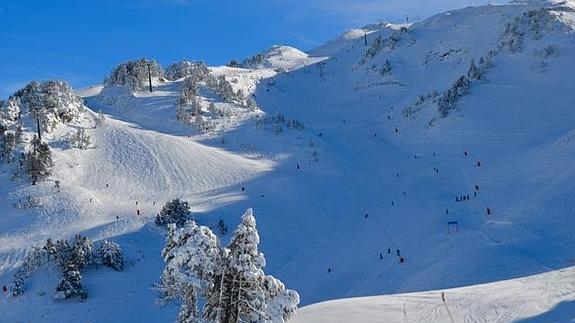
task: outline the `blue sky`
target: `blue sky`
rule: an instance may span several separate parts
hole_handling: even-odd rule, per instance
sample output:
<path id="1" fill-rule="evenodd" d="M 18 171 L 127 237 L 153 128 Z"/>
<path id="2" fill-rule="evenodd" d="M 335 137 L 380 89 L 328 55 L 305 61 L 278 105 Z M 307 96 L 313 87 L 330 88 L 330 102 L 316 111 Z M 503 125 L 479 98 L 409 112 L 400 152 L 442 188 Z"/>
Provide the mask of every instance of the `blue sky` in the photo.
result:
<path id="1" fill-rule="evenodd" d="M 201 59 L 212 65 L 223 64 L 234 58 L 242 59 L 275 44 L 284 44 L 308 50 L 338 35 L 344 30 L 380 20 L 395 21 L 406 17 L 424 17 L 443 10 L 477 4 L 485 4 L 486 0 L 234 0 L 4 0 L 0 0 L 0 97 L 5 97 L 31 80 L 66 79 L 76 88 L 99 83 L 116 64 L 131 58 L 147 57 L 157 59 L 164 67 L 179 59 Z"/>

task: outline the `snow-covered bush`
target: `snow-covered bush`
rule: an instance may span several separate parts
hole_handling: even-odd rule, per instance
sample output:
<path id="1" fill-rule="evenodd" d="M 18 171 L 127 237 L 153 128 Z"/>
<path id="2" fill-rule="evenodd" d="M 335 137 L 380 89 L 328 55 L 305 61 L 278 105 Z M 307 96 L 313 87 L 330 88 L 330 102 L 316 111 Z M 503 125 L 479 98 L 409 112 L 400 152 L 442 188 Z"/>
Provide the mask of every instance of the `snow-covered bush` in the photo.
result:
<path id="1" fill-rule="evenodd" d="M 100 245 L 97 250 L 97 255 L 100 263 L 104 265 L 112 268 L 118 271 L 122 271 L 124 264 L 124 259 L 123 252 L 119 244 L 111 241 L 104 240 Z"/>
<path id="2" fill-rule="evenodd" d="M 183 201 L 179 199 L 175 199 L 166 203 L 160 212 L 156 217 L 155 222 L 158 225 L 164 225 L 172 223 L 179 225 L 183 225 L 189 218 L 191 214 L 190 208 L 187 201 Z"/>
<path id="3" fill-rule="evenodd" d="M 175 224 L 169 225 L 166 245 L 162 252 L 166 265 L 161 278 L 160 289 L 165 300 L 180 299 L 182 303 L 177 322 L 197 322 L 204 319 L 210 322 L 285 322 L 293 316 L 299 302 L 299 295 L 294 290 L 287 290 L 278 279 L 264 274 L 265 259 L 262 253 L 258 251 L 259 237 L 252 209 L 248 209 L 244 214 L 227 248 L 220 246 L 217 238 L 208 227 L 199 226 L 191 220 L 179 229 Z M 201 313 L 197 308 L 198 303 L 205 304 Z"/>
<path id="4" fill-rule="evenodd" d="M 158 77 L 162 77 L 164 73 L 160 65 L 154 60 L 147 60 L 143 58 L 138 60 L 130 61 L 120 64 L 114 68 L 108 77 L 104 80 L 104 84 L 106 87 L 115 85 L 126 86 L 133 92 L 143 89 L 148 85 L 150 76 L 153 78 Z"/>
<path id="5" fill-rule="evenodd" d="M 92 242 L 87 237 L 80 235 L 76 235 L 73 240 L 61 239 L 54 242 L 49 238 L 41 248 L 34 248 L 28 255 L 22 265 L 18 269 L 14 275 L 10 285 L 10 291 L 13 296 L 21 295 L 25 290 L 25 280 L 40 268 L 49 263 L 55 264 L 62 271 L 61 278 L 56 289 L 55 298 L 61 299 L 78 296 L 84 299 L 88 296 L 81 284 L 81 271 L 90 265 L 97 263 L 112 267 L 117 270 L 122 270 L 123 266 L 123 257 L 122 250 L 119 245 L 113 242 L 107 241 L 102 242 L 97 251 L 97 260 L 92 250 L 93 248 Z"/>
<path id="6" fill-rule="evenodd" d="M 13 277 L 10 284 L 10 292 L 13 297 L 18 296 L 24 293 L 25 289 L 25 280 L 28 278 L 36 271 L 46 264 L 49 260 L 47 252 L 42 248 L 34 248 L 27 256 L 20 268 L 16 272 Z"/>
<path id="7" fill-rule="evenodd" d="M 209 69 L 205 63 L 200 61 L 194 62 L 184 60 L 173 64 L 168 67 L 165 72 L 166 77 L 171 80 L 177 80 L 185 77 L 190 78 L 196 82 L 202 81 L 207 77 L 210 72 Z"/>
<path id="8" fill-rule="evenodd" d="M 78 128 L 75 133 L 72 134 L 69 138 L 69 142 L 71 146 L 79 149 L 84 150 L 89 148 L 91 144 L 91 136 L 87 135 L 84 128 Z"/>

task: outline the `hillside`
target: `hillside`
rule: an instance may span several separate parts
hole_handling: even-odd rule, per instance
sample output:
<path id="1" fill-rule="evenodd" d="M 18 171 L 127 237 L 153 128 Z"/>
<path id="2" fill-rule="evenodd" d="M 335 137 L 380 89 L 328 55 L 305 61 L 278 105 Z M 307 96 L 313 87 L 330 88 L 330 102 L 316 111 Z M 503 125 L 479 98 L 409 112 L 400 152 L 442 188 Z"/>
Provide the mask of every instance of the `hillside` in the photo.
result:
<path id="1" fill-rule="evenodd" d="M 545 301 L 497 318 L 504 322 L 541 314 L 560 302 L 572 302 L 575 277 L 570 267 L 575 266 L 575 235 L 572 230 L 575 201 L 574 143 L 575 71 L 574 11 L 570 3 L 546 5 L 537 3 L 474 7 L 443 13 L 411 25 L 378 24 L 351 31 L 307 53 L 285 46 L 272 48 L 259 63 L 249 67 L 210 67 L 209 75 L 228 81 L 233 90 L 255 100 L 257 106 L 235 102 L 218 93 L 207 81 L 197 83 L 201 105 L 211 105 L 206 131 L 176 120 L 176 107 L 184 81 L 154 78 L 154 92 L 101 85 L 80 91 L 85 107 L 75 121 L 59 124 L 48 136 L 54 162 L 52 176 L 36 185 L 12 178 L 14 164 L 1 165 L 0 205 L 5 212 L 0 219 L 0 285 L 6 285 L 30 248 L 48 239 L 84 233 L 94 240 L 111 239 L 123 244 L 129 264 L 120 275 L 104 270 L 87 273 L 85 280 L 90 295 L 87 303 L 56 302 L 50 297 L 57 273 L 35 274 L 29 281 L 27 293 L 17 298 L 0 296 L 1 321 L 72 321 L 80 315 L 94 321 L 170 321 L 177 315 L 175 305 L 158 306 L 155 287 L 163 266 L 160 255 L 165 233 L 153 224 L 153 218 L 167 200 L 178 197 L 189 201 L 196 221 L 214 228 L 220 219 L 233 228 L 246 208 L 253 207 L 269 272 L 300 293 L 302 306 L 331 299 L 449 289 L 539 274 L 543 276 L 447 291 L 454 317 L 490 321 L 500 310 L 493 305 L 510 290 L 534 296 L 544 281 L 560 290 L 546 294 Z M 432 313 L 431 319 L 446 320 L 442 307 L 425 301 L 437 291 L 336 302 L 368 313 L 388 310 L 390 322 L 401 319 L 400 302 L 415 302 L 412 321 Z M 62 142 L 76 128 L 84 128 L 93 143 L 88 150 L 73 149 Z M 297 320 L 315 322 L 318 316 L 340 315 L 327 303 L 303 309 Z M 30 196 L 38 203 L 34 208 L 13 208 L 17 202 Z M 468 312 L 463 310 L 472 295 L 483 300 Z M 23 131 L 31 136 L 35 125 L 28 119 Z M 505 305 L 516 310 L 521 299 L 515 298 Z M 100 110 L 106 121 L 95 128 Z M 53 186 L 56 180 L 61 181 L 59 193 Z M 230 233 L 220 236 L 221 241 L 229 241 Z"/>
<path id="2" fill-rule="evenodd" d="M 572 268 L 511 280 L 452 289 L 402 294 L 335 300 L 306 306 L 300 310 L 294 322 L 411 322 L 532 322 L 571 322 L 575 316 L 573 268 Z"/>

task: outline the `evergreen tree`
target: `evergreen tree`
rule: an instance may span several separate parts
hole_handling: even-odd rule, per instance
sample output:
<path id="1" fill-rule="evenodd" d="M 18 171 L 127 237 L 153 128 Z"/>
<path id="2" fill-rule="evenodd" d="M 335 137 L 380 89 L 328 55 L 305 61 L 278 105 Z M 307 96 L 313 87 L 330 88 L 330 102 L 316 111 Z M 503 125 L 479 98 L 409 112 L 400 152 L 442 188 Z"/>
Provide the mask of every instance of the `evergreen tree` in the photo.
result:
<path id="1" fill-rule="evenodd" d="M 224 277 L 225 300 L 226 299 L 223 311 L 223 322 L 235 322 L 246 321 L 251 322 L 265 320 L 265 296 L 261 284 L 262 280 L 264 276 L 263 269 L 265 265 L 265 259 L 262 253 L 258 252 L 258 246 L 260 239 L 256 228 L 256 224 L 252 209 L 248 209 L 243 215 L 240 223 L 234 232 L 233 236 L 228 247 L 229 251 L 226 264 L 227 268 Z"/>
<path id="2" fill-rule="evenodd" d="M 31 148 L 28 153 L 26 160 L 28 173 L 32 181 L 35 182 L 45 178 L 51 174 L 50 169 L 52 165 L 52 162 L 50 150 L 47 144 L 41 142 L 37 136 L 34 136 L 31 143 Z"/>
<path id="3" fill-rule="evenodd" d="M 481 74 L 475 63 L 475 59 L 472 59 L 470 65 L 467 75 L 469 79 L 480 80 L 481 78 Z"/>
<path id="4" fill-rule="evenodd" d="M 82 299 L 87 299 L 87 294 L 82 285 L 81 282 L 82 277 L 78 268 L 73 264 L 68 264 L 65 269 L 59 282 L 56 289 L 56 294 L 53 296 L 57 299 L 63 299 L 78 296 Z"/>
<path id="5" fill-rule="evenodd" d="M 181 226 L 187 221 L 191 214 L 190 208 L 187 202 L 179 199 L 175 199 L 165 204 L 160 213 L 156 216 L 155 223 L 158 225 L 163 225 L 171 223 L 175 223 Z"/>
<path id="6" fill-rule="evenodd" d="M 166 265 L 161 278 L 160 289 L 165 300 L 178 298 L 183 300 L 177 322 L 197 322 L 201 320 L 196 306 L 201 299 L 204 305 L 202 313 L 203 319 L 210 322 L 284 322 L 293 316 L 299 302 L 299 296 L 295 291 L 289 290 L 277 279 L 264 274 L 265 258 L 258 250 L 259 238 L 252 209 L 247 209 L 227 248 L 221 248 L 216 237 L 209 228 L 196 225 L 192 220 L 178 230 L 175 224 L 169 224 L 166 245 L 162 252 Z"/>
<path id="7" fill-rule="evenodd" d="M 182 229 L 176 231 L 175 226 L 170 226 L 169 240 L 166 247 L 163 251 L 163 255 L 166 262 L 166 267 L 162 275 L 162 283 L 166 285 L 161 287 L 165 297 L 171 298 L 175 293 L 182 299 L 182 306 L 178 318 L 178 322 L 197 322 L 199 315 L 197 308 L 198 296 L 205 296 L 214 285 L 214 276 L 219 264 L 220 249 L 217 238 L 207 227 L 199 226 L 194 221 L 188 221 Z"/>
<path id="8" fill-rule="evenodd" d="M 104 240 L 100 245 L 97 251 L 97 254 L 99 258 L 100 263 L 104 265 L 112 268 L 118 271 L 122 271 L 124 264 L 124 259 L 123 252 L 121 248 L 117 243 L 110 241 Z"/>

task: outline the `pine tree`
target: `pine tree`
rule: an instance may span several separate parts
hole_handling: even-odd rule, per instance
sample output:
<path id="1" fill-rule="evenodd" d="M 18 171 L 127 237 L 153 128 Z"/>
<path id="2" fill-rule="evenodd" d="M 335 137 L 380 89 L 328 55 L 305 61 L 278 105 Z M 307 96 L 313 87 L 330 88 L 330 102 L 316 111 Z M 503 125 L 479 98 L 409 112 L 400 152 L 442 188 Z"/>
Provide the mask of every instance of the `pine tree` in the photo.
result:
<path id="1" fill-rule="evenodd" d="M 73 264 L 68 264 L 64 271 L 56 289 L 56 294 L 53 296 L 57 299 L 63 299 L 78 296 L 82 299 L 87 299 L 87 294 L 82 285 L 81 282 L 82 277 L 78 268 Z"/>
<path id="2" fill-rule="evenodd" d="M 252 209 L 247 209 L 243 216 L 240 223 L 236 229 L 228 247 L 229 251 L 227 259 L 227 269 L 224 277 L 225 295 L 226 301 L 223 312 L 223 322 L 258 321 L 265 319 L 265 296 L 261 287 L 261 281 L 264 275 L 263 268 L 265 265 L 265 259 L 262 253 L 258 252 L 259 236 L 256 228 L 256 224 Z"/>
<path id="3" fill-rule="evenodd" d="M 209 228 L 197 225 L 191 220 L 182 228 L 178 229 L 175 224 L 169 224 L 166 245 L 162 252 L 166 265 L 161 278 L 160 289 L 165 300 L 178 298 L 183 300 L 177 322 L 199 322 L 200 318 L 197 306 L 199 300 L 203 300 L 204 307 L 202 313 L 203 319 L 210 322 L 284 322 L 293 316 L 299 302 L 299 296 L 296 291 L 288 290 L 278 279 L 264 274 L 265 258 L 258 250 L 259 238 L 252 209 L 247 209 L 227 248 L 221 248 L 216 237 Z"/>
<path id="4" fill-rule="evenodd" d="M 27 155 L 26 161 L 28 173 L 30 177 L 33 182 L 43 179 L 51 174 L 50 169 L 52 165 L 51 153 L 47 144 L 41 142 L 37 136 L 34 136 L 31 143 L 31 148 Z"/>
<path id="5" fill-rule="evenodd" d="M 386 59 L 379 72 L 381 76 L 385 76 L 391 73 L 391 65 L 388 59 Z"/>
<path id="6" fill-rule="evenodd" d="M 92 244 L 90 240 L 86 236 L 77 235 L 74 240 L 71 251 L 71 257 L 69 260 L 68 264 L 73 264 L 78 270 L 82 270 L 89 264 L 93 263 L 93 257 Z"/>
<path id="7" fill-rule="evenodd" d="M 191 214 L 190 208 L 187 202 L 179 199 L 175 199 L 165 204 L 160 213 L 156 216 L 155 223 L 158 225 L 163 225 L 171 223 L 175 223 L 181 226 L 187 221 Z"/>
<path id="8" fill-rule="evenodd" d="M 121 248 L 117 243 L 110 241 L 104 240 L 100 245 L 97 251 L 97 254 L 99 258 L 100 263 L 104 265 L 112 268 L 118 271 L 123 271 L 124 261 L 123 252 Z"/>
<path id="9" fill-rule="evenodd" d="M 163 252 L 166 267 L 162 275 L 162 290 L 165 297 L 172 297 L 176 293 L 182 301 L 182 306 L 178 318 L 178 322 L 196 322 L 199 318 L 197 307 L 198 296 L 206 296 L 208 290 L 213 289 L 215 273 L 219 265 L 220 250 L 217 238 L 207 227 L 199 226 L 194 221 L 188 221 L 184 227 L 178 230 L 172 225 L 170 229 L 167 245 Z"/>
<path id="10" fill-rule="evenodd" d="M 481 78 L 481 74 L 475 63 L 475 59 L 472 59 L 470 65 L 467 75 L 469 79 L 480 80 Z"/>

